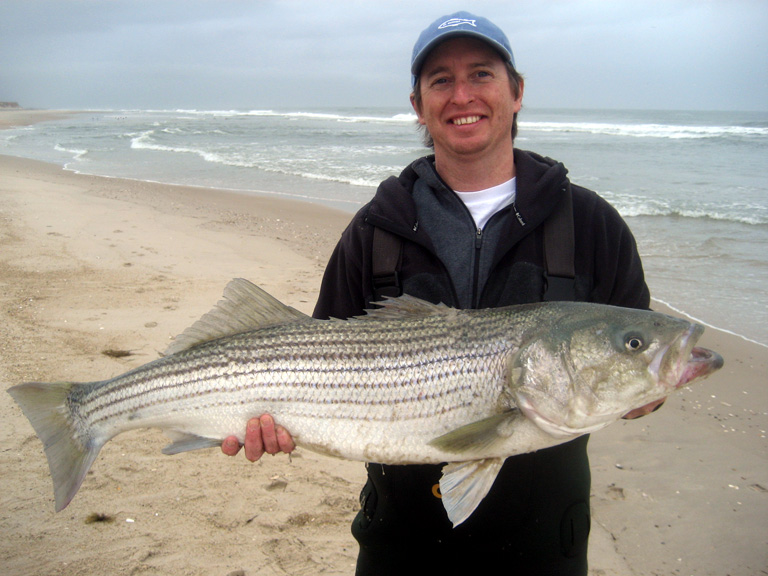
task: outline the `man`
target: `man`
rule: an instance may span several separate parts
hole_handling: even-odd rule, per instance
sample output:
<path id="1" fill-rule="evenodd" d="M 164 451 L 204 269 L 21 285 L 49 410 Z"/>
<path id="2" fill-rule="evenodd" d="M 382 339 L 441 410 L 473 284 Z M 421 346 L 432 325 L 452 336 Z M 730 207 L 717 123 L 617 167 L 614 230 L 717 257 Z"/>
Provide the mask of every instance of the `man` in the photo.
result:
<path id="1" fill-rule="evenodd" d="M 416 297 L 461 308 L 486 308 L 541 301 L 547 284 L 542 226 L 568 195 L 573 203 L 575 258 L 574 299 L 646 309 L 650 300 L 634 239 L 617 212 L 593 192 L 569 183 L 564 166 L 553 160 L 513 148 L 518 114 L 522 105 L 524 81 L 515 69 L 512 51 L 503 32 L 486 19 L 462 11 L 439 19 L 422 33 L 413 50 L 411 102 L 435 155 L 416 160 L 399 175 L 383 181 L 372 201 L 358 212 L 346 229 L 327 266 L 314 316 L 320 318 L 358 316 L 376 300 L 374 229 L 384 230 L 399 240 L 398 289 Z M 441 504 L 438 486 L 442 466 L 396 466 L 368 465 L 368 481 L 361 494 L 361 508 L 351 528 L 360 545 L 357 574 L 452 574 L 470 570 L 474 573 L 585 575 L 587 571 L 590 476 L 585 436 L 563 445 L 507 459 L 488 496 L 467 521 L 453 529 Z M 254 460 L 263 454 L 294 449 L 289 433 L 266 416 L 249 422 L 245 445 L 247 458 Z M 238 452 L 237 440 L 229 437 L 221 447 L 227 455 Z M 656 406 L 649 406 L 628 416 L 644 414 Z"/>

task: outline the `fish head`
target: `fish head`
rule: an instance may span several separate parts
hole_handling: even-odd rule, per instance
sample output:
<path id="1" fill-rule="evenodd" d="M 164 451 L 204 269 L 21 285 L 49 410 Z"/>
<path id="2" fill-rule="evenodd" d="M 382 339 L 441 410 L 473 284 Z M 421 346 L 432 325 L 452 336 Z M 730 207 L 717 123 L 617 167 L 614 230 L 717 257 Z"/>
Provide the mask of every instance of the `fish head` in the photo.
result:
<path id="1" fill-rule="evenodd" d="M 519 350 L 510 365 L 511 390 L 515 404 L 531 420 L 550 435 L 561 438 L 574 437 L 601 429 L 632 410 L 666 397 L 672 392 L 693 381 L 707 376 L 722 367 L 723 359 L 718 353 L 694 346 L 704 331 L 702 326 L 685 320 L 653 312 L 590 304 L 564 305 L 566 311 Z"/>

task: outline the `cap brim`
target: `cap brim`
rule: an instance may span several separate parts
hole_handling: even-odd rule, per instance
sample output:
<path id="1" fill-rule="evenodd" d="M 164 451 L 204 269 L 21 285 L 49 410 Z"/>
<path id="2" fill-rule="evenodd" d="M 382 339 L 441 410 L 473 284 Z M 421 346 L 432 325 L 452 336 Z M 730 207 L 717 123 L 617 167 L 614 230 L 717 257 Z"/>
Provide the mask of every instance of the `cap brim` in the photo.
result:
<path id="1" fill-rule="evenodd" d="M 453 30 L 437 37 L 426 44 L 419 52 L 413 60 L 411 70 L 412 75 L 416 77 L 419 75 L 424 62 L 433 49 L 438 45 L 448 40 L 460 37 L 471 37 L 480 40 L 493 47 L 501 56 L 504 61 L 511 63 L 514 68 L 514 59 L 505 46 L 483 34 L 469 30 Z"/>

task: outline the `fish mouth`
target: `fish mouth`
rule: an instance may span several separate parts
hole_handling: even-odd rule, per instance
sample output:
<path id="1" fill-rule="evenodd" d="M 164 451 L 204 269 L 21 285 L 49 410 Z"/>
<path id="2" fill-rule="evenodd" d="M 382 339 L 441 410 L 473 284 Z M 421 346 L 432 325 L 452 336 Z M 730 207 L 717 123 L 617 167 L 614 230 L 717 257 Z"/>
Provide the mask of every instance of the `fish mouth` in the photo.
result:
<path id="1" fill-rule="evenodd" d="M 724 363 L 722 356 L 712 350 L 694 346 L 705 330 L 699 324 L 691 324 L 688 329 L 667 347 L 659 352 L 651 367 L 658 371 L 659 381 L 671 389 L 678 389 L 694 381 L 708 376 L 721 368 Z"/>
<path id="2" fill-rule="evenodd" d="M 697 379 L 706 377 L 718 370 L 724 365 L 724 360 L 721 355 L 711 350 L 700 347 L 694 347 L 687 362 L 684 367 L 682 374 L 675 387 L 677 389 Z"/>

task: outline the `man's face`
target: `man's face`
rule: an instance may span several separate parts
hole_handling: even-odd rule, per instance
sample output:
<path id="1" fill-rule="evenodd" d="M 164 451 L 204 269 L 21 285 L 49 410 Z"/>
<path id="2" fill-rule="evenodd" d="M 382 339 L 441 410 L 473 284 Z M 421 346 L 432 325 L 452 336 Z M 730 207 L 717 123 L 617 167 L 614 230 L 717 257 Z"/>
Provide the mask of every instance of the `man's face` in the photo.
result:
<path id="1" fill-rule="evenodd" d="M 454 157 L 466 160 L 478 155 L 500 153 L 504 154 L 511 153 L 512 147 L 511 133 L 514 116 L 522 106 L 522 85 L 518 97 L 513 94 L 506 67 L 499 54 L 485 42 L 476 39 L 463 37 L 446 41 L 435 48 L 426 59 L 420 73 L 421 107 L 412 101 L 420 123 L 426 126 L 434 141 L 436 157 L 440 160 L 449 160 Z"/>

